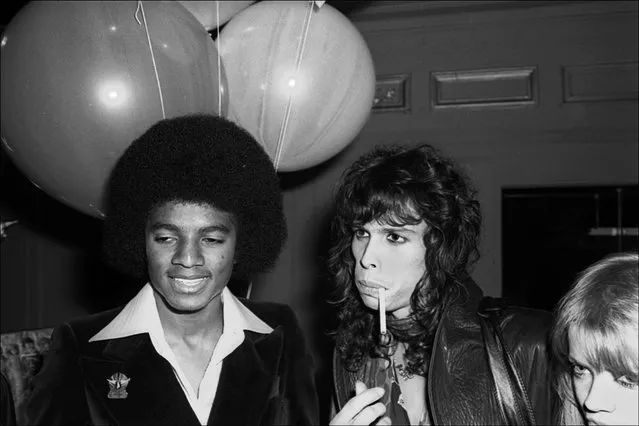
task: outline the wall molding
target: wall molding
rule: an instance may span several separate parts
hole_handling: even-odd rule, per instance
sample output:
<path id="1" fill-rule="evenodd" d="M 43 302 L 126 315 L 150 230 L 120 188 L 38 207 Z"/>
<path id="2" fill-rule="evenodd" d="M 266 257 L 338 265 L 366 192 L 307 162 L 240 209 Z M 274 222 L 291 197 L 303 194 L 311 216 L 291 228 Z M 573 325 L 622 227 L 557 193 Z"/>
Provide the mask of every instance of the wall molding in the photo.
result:
<path id="1" fill-rule="evenodd" d="M 460 71 L 432 72 L 430 77 L 431 83 L 431 107 L 436 108 L 460 108 L 471 107 L 475 108 L 494 107 L 511 107 L 534 106 L 538 103 L 537 76 L 537 67 L 518 67 Z"/>
<path id="2" fill-rule="evenodd" d="M 638 100 L 638 62 L 629 62 L 627 63 L 597 64 L 562 67 L 563 79 L 563 99 L 564 103 L 610 101 Z"/>
<path id="3" fill-rule="evenodd" d="M 455 26 L 482 25 L 491 25 L 497 22 L 510 22 L 515 25 L 518 20 L 529 22 L 536 19 L 584 19 L 590 16 L 600 18 L 607 15 L 639 14 L 639 2 L 631 1 L 584 1 L 580 0 L 570 1 L 559 0 L 553 1 L 479 1 L 375 1 L 369 2 L 348 13 L 348 18 L 365 34 L 370 34 L 391 32 L 436 31 L 442 27 L 448 29 Z"/>
<path id="4" fill-rule="evenodd" d="M 482 0 L 472 0 L 446 1 L 432 0 L 430 1 L 380 1 L 360 2 L 369 4 L 364 4 L 358 9 L 349 13 L 349 18 L 359 21 L 400 18 L 418 15 L 449 14 L 468 12 L 496 10 L 505 10 L 574 3 L 587 3 L 587 1 L 546 0 L 544 1 Z"/>
<path id="5" fill-rule="evenodd" d="M 411 80 L 411 74 L 405 74 L 387 75 L 377 76 L 376 82 L 376 89 L 373 104 L 373 112 L 410 112 Z"/>
<path id="6" fill-rule="evenodd" d="M 429 1 L 377 1 L 361 2 L 361 6 L 348 13 L 350 19 L 357 21 L 384 20 L 397 18 L 414 17 L 418 15 L 426 16 L 472 12 L 527 9 L 546 7 L 571 6 L 586 7 L 603 7 L 608 10 L 638 8 L 629 1 L 600 1 L 578 0 L 541 0 L 537 1 L 515 0 L 432 0 Z"/>

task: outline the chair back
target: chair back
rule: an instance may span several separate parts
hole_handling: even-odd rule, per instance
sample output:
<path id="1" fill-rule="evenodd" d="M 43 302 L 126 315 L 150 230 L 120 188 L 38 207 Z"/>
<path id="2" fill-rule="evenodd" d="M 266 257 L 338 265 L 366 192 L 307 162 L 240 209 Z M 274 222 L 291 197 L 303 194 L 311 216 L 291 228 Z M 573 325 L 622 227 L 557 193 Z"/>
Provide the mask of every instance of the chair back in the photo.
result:
<path id="1" fill-rule="evenodd" d="M 42 369 L 43 360 L 50 347 L 50 339 L 54 328 L 44 328 L 4 333 L 0 334 L 0 348 L 1 352 L 0 371 L 6 378 L 10 386 L 15 408 L 17 424 L 23 424 L 25 404 L 28 400 L 32 390 L 32 378 Z"/>

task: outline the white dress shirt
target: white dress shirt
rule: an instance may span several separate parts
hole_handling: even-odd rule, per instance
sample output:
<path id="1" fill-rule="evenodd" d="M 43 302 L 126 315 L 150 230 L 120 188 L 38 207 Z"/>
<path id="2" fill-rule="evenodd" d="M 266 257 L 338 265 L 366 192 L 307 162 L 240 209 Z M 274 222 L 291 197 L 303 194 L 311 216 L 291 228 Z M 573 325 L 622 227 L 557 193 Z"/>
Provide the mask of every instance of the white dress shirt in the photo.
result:
<path id="1" fill-rule="evenodd" d="M 211 408 L 217 391 L 223 360 L 236 349 L 240 346 L 244 339 L 244 329 L 264 334 L 268 334 L 274 330 L 241 303 L 231 292 L 228 288 L 224 288 L 221 295 L 224 324 L 223 331 L 213 353 L 200 384 L 199 391 L 193 388 L 180 367 L 172 350 L 166 341 L 157 308 L 152 286 L 148 282 L 111 322 L 88 341 L 95 341 L 115 339 L 144 333 L 148 333 L 151 341 L 157 353 L 168 361 L 172 367 L 175 375 L 193 410 L 202 425 L 206 425 Z"/>

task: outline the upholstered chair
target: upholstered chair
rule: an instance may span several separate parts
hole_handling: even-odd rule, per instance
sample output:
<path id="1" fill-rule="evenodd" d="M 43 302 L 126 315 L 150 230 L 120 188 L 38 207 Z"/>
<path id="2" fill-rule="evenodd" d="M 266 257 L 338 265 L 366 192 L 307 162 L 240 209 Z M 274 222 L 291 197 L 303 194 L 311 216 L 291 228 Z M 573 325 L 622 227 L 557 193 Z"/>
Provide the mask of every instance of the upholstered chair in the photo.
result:
<path id="1" fill-rule="evenodd" d="M 24 414 L 25 404 L 29 397 L 32 390 L 31 382 L 42 366 L 43 360 L 50 347 L 50 339 L 53 328 L 27 330 L 0 334 L 0 346 L 1 352 L 0 371 L 8 383 L 11 396 L 14 402 L 16 425 L 24 424 Z M 5 399 L 7 390 L 3 389 L 2 421 L 11 424 L 8 400 Z"/>

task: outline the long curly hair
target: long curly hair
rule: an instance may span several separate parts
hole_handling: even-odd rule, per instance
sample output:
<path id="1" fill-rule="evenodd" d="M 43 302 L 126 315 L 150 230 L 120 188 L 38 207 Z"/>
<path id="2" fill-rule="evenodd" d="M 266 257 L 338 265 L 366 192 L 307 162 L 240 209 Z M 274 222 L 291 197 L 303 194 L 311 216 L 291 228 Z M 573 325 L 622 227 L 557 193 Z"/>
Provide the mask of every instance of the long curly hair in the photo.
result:
<path id="1" fill-rule="evenodd" d="M 425 375 L 437 325 L 447 299 L 461 290 L 461 283 L 468 278 L 468 267 L 479 258 L 479 242 L 481 223 L 481 214 L 475 191 L 468 179 L 453 161 L 443 156 L 427 143 L 412 147 L 395 145 L 378 147 L 355 162 L 343 175 L 335 196 L 335 213 L 331 228 L 333 242 L 329 253 L 328 266 L 336 287 L 328 300 L 337 309 L 338 325 L 331 333 L 335 341 L 335 345 L 348 370 L 355 371 L 360 368 L 366 356 L 386 356 L 399 340 L 406 344 L 405 360 L 409 372 Z M 379 341 L 379 327 L 375 312 L 365 306 L 354 284 L 355 258 L 350 250 L 355 228 L 371 221 L 398 226 L 425 221 L 428 226 L 424 236 L 426 273 L 415 287 L 410 299 L 411 313 L 408 318 L 398 320 L 389 316 L 387 326 L 391 339 L 391 343 Z"/>
<path id="2" fill-rule="evenodd" d="M 238 236 L 234 272 L 235 276 L 244 278 L 256 273 L 264 272 L 274 264 L 287 237 L 287 232 L 279 179 L 269 156 L 254 138 L 246 131 L 227 119 L 212 115 L 196 114 L 161 120 L 151 127 L 128 147 L 116 164 L 111 174 L 106 195 L 107 216 L 103 226 L 103 252 L 106 263 L 121 273 L 134 278 L 148 278 L 145 254 L 145 227 L 148 216 L 153 208 L 169 201 L 184 201 L 208 204 L 233 215 L 238 225 Z"/>
<path id="3" fill-rule="evenodd" d="M 556 425 L 583 425 L 587 423 L 575 398 L 572 383 L 572 364 L 570 360 L 569 333 L 571 329 L 588 339 L 588 352 L 586 356 L 588 363 L 600 371 L 604 370 L 609 371 L 616 377 L 636 377 L 639 366 L 636 351 L 625 337 L 624 330 L 628 327 L 634 327 L 636 336 L 639 318 L 639 295 L 638 266 L 639 256 L 637 252 L 613 253 L 596 262 L 580 273 L 573 285 L 556 306 L 553 324 L 550 334 L 555 382 L 554 388 L 558 395 L 559 405 L 556 415 Z"/>

